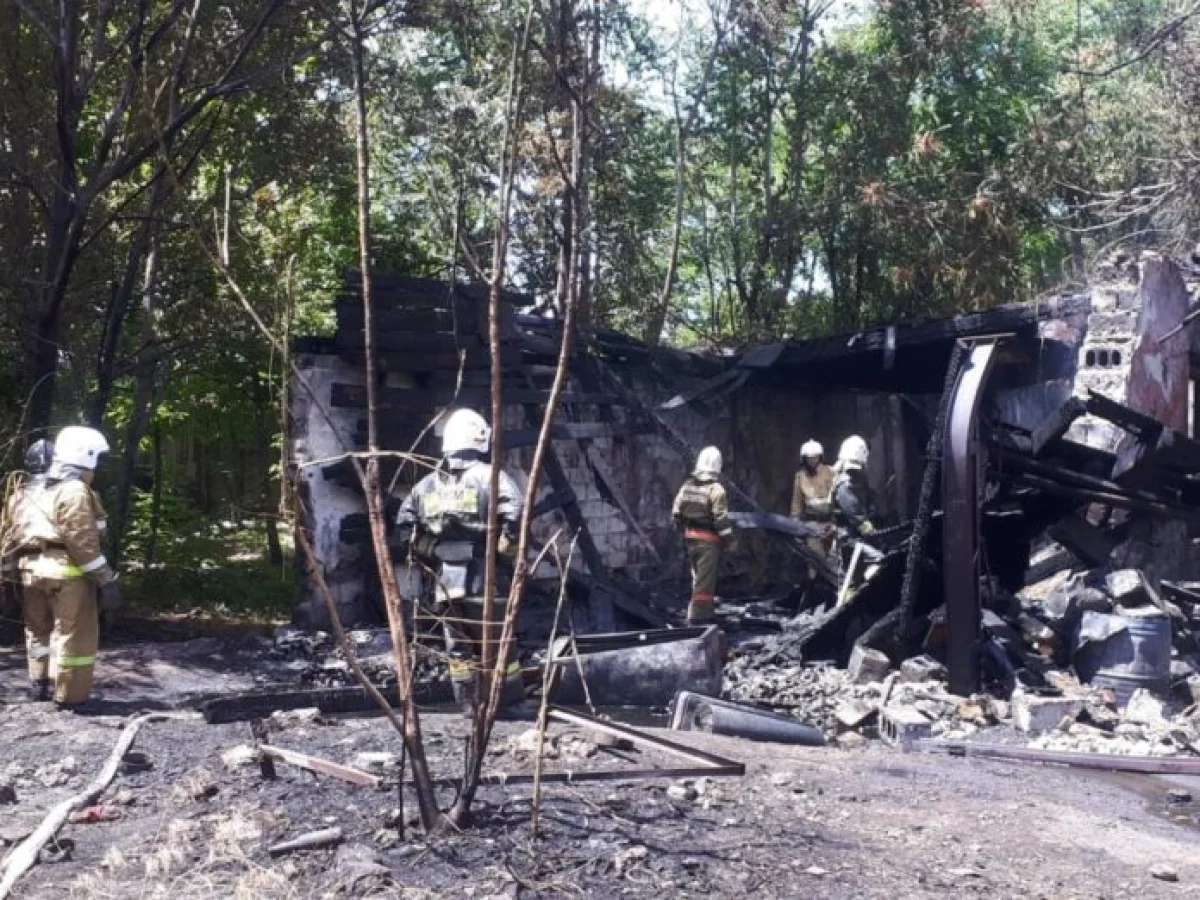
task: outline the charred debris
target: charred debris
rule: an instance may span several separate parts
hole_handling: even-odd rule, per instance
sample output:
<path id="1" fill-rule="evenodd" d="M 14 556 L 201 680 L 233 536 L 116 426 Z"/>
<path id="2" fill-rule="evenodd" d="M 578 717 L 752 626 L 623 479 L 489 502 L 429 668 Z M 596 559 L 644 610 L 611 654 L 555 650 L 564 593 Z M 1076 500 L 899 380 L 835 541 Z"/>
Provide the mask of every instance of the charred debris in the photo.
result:
<path id="1" fill-rule="evenodd" d="M 1200 750 L 1200 591 L 1189 581 L 1191 537 L 1200 514 L 1200 446 L 1191 437 L 1192 338 L 1177 327 L 1189 310 L 1189 287 L 1173 262 L 1144 260 L 1139 282 L 1116 280 L 1032 305 L 1005 307 L 951 319 L 891 326 L 835 338 L 755 347 L 734 358 L 653 348 L 614 332 L 595 331 L 579 342 L 537 509 L 538 539 L 575 535 L 579 560 L 567 573 L 578 639 L 560 639 L 559 655 L 588 660 L 593 672 L 591 703 L 657 705 L 680 689 L 780 713 L 852 744 L 861 735 L 908 743 L 934 737 L 957 739 L 994 724 L 1036 734 L 1055 748 L 1154 756 Z M 354 481 L 335 450 L 362 444 L 361 313 L 351 275 L 333 339 L 299 341 L 297 359 L 327 393 L 336 421 L 323 423 L 297 391 L 293 460 L 318 554 L 346 621 L 369 643 L 378 606 L 365 523 Z M 488 388 L 482 290 L 394 276 L 377 280 L 383 440 L 388 449 L 433 457 L 437 415 L 451 405 L 486 405 Z M 811 526 L 782 516 L 800 442 L 814 436 L 829 446 L 850 432 L 863 433 L 872 445 L 872 481 L 890 526 L 878 536 L 879 556 L 847 585 L 804 544 Z M 667 516 L 670 496 L 705 442 L 726 449 L 730 498 L 743 539 L 719 583 L 722 641 L 666 631 L 679 623 L 685 568 Z M 557 345 L 557 322 L 528 309 L 529 299 L 511 294 L 505 302 L 505 445 L 516 470 L 528 463 Z M 336 659 L 320 642 L 291 631 L 278 650 L 333 705 L 356 702 Z M 531 603 L 520 636 L 531 682 L 540 666 L 557 664 L 537 602 Z M 409 460 L 395 459 L 383 475 L 398 497 L 421 473 Z M 296 621 L 310 630 L 322 628 L 320 605 L 302 597 Z M 678 727 L 712 727 L 713 708 L 697 714 L 694 701 Z M 431 699 L 444 687 L 431 664 L 421 680 Z M 552 586 L 560 575 L 546 562 L 538 575 Z M 302 692 L 284 705 L 320 705 Z"/>

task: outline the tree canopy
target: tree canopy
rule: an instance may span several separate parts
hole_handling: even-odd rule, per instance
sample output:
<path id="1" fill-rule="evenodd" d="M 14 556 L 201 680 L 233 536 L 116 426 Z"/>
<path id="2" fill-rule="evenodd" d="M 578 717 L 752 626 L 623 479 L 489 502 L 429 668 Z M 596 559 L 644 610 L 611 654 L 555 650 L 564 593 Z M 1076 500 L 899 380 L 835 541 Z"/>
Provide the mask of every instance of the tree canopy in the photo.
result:
<path id="1" fill-rule="evenodd" d="M 617 328 L 654 343 L 721 349 L 1023 301 L 1084 275 L 1093 256 L 1123 242 L 1187 250 L 1195 240 L 1200 61 L 1196 4 L 1167 0 L 888 0 L 852 5 L 831 0 L 548 0 L 532 6 L 527 110 L 515 144 L 517 175 L 505 284 L 536 296 L 552 315 L 558 282 L 577 266 L 583 324 Z M 208 512 L 274 503 L 282 361 L 236 305 L 217 267 L 224 266 L 277 337 L 328 330 L 342 269 L 356 262 L 354 142 L 350 63 L 336 33 L 337 0 L 0 1 L 0 419 L 9 463 L 40 428 L 86 419 L 113 434 L 122 468 L 120 527 L 155 485 Z M 495 227 L 509 64 L 526 5 L 484 0 L 374 2 L 366 72 L 372 136 L 374 265 L 380 270 L 469 279 L 487 258 Z M 572 145 L 573 107 L 583 109 L 584 143 Z"/>

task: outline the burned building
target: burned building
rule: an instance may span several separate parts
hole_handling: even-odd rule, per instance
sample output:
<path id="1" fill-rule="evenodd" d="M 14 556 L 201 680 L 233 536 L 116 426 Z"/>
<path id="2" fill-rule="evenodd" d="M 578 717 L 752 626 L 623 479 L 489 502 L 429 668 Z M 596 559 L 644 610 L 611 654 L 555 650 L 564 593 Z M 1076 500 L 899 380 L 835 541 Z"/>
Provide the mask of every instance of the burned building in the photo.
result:
<path id="1" fill-rule="evenodd" d="M 578 341 L 536 507 L 535 536 L 579 535 L 572 575 L 588 590 L 591 628 L 611 629 L 616 621 L 661 624 L 675 613 L 666 602 L 648 602 L 646 589 L 683 574 L 682 556 L 670 520 L 671 499 L 701 445 L 716 444 L 724 450 L 733 509 L 787 512 L 799 445 L 814 437 L 832 452 L 846 434 L 862 433 L 872 449 L 870 477 L 888 523 L 899 525 L 918 516 L 929 445 L 956 345 L 994 344 L 974 415 L 1003 437 L 1011 461 L 1034 460 L 1008 473 L 1026 485 L 1056 480 L 1040 470 L 1092 466 L 1094 481 L 1057 489 L 1061 508 L 1045 517 L 1048 528 L 1070 513 L 1080 525 L 1062 539 L 1077 553 L 1098 553 L 1079 547 L 1096 529 L 1086 516 L 1113 516 L 1115 507 L 1099 510 L 1086 492 L 1108 487 L 1146 503 L 1183 502 L 1179 478 L 1166 488 L 1136 481 L 1175 450 L 1138 444 L 1138 421 L 1105 412 L 1104 401 L 1158 424 L 1162 435 L 1191 436 L 1195 352 L 1187 329 L 1165 338 L 1189 310 L 1188 288 L 1175 264 L 1148 257 L 1137 280 L 1119 278 L 1024 305 L 1007 306 L 942 320 L 905 323 L 819 340 L 778 342 L 724 358 L 647 346 L 626 336 L 599 330 Z M 307 384 L 293 391 L 291 451 L 306 520 L 328 583 L 347 622 L 361 622 L 379 615 L 363 501 L 345 454 L 365 446 L 365 389 L 362 367 L 362 311 L 353 277 L 337 305 L 337 329 L 333 338 L 298 341 L 297 361 Z M 383 479 L 400 498 L 437 454 L 438 413 L 451 405 L 490 410 L 485 295 L 480 288 L 403 277 L 378 277 L 376 285 L 381 441 L 385 450 L 424 458 L 386 459 Z M 506 463 L 513 471 L 527 471 L 553 372 L 559 332 L 555 320 L 523 313 L 524 297 L 506 296 L 503 328 Z M 1170 515 L 1147 517 L 1112 533 L 1110 553 L 1161 578 L 1186 574 L 1188 526 Z M 1062 439 L 1102 456 L 1037 461 L 1038 455 Z M 305 590 L 296 618 L 318 626 L 326 619 L 321 599 Z M 995 448 L 987 456 L 994 466 L 1003 454 Z M 538 575 L 555 577 L 546 562 Z"/>

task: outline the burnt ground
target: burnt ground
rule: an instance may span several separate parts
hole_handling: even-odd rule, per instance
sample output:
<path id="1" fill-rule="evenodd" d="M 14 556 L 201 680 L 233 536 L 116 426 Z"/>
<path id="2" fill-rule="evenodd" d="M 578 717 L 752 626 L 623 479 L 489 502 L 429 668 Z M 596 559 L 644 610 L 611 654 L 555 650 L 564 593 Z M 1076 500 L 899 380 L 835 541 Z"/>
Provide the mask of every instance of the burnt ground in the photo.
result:
<path id="1" fill-rule="evenodd" d="M 688 733 L 656 732 L 746 763 L 746 777 L 683 782 L 670 779 L 546 787 L 542 809 L 544 838 L 531 841 L 529 787 L 483 788 L 476 827 L 465 833 L 428 838 L 409 827 L 403 839 L 396 828 L 397 790 L 360 788 L 279 763 L 277 779 L 264 781 L 256 765 L 227 768 L 221 754 L 250 740 L 250 726 L 173 722 L 146 725 L 134 746 L 154 760 L 151 771 L 119 776 L 100 802 L 120 810 L 116 822 L 66 825 L 59 836 L 75 842 L 71 860 L 36 866 L 17 887 L 17 897 L 322 897 L 327 896 L 466 897 L 931 897 L 1200 897 L 1199 811 L 1196 802 L 1168 805 L 1167 789 L 1181 785 L 1200 797 L 1200 782 L 1108 777 L 1004 763 L 901 754 L 874 742 L 851 749 L 782 747 Z M 0 707 L 0 776 L 15 784 L 19 803 L 0 807 L 0 838 L 12 842 L 31 829 L 51 805 L 82 788 L 105 761 L 123 719 L 119 716 L 86 719 L 14 701 Z M 167 646 L 136 645 L 107 651 L 99 680 L 125 713 L 147 697 L 150 705 L 175 706 L 183 695 L 252 684 L 256 674 L 210 646 L 191 643 L 192 653 Z M 279 745 L 350 763 L 360 751 L 398 750 L 398 739 L 382 719 L 361 718 L 283 725 L 272 738 Z M 441 775 L 456 774 L 464 726 L 456 715 L 432 713 L 424 718 L 433 768 Z M 615 768 L 666 763 L 655 753 L 597 751 L 592 757 L 572 757 L 565 739 L 547 769 Z M 269 857 L 270 843 L 336 824 L 346 832 L 343 847 Z M 497 772 L 529 771 L 529 760 L 514 740 L 528 725 L 500 722 L 488 769 Z M 19 654 L 0 651 L 0 689 L 8 702 L 19 679 Z M 1175 884 L 1156 879 L 1150 871 L 1165 864 L 1178 874 Z M 405 819 L 416 809 L 407 795 Z"/>

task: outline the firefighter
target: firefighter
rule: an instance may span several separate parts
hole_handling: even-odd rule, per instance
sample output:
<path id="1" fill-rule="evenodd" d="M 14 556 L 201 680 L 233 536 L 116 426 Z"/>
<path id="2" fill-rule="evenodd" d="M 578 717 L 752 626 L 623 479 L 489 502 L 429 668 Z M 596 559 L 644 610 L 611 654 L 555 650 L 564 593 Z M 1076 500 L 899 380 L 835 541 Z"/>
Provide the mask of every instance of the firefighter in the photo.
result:
<path id="1" fill-rule="evenodd" d="M 415 555 L 428 561 L 435 574 L 434 608 L 442 618 L 448 665 L 456 701 L 467 715 L 473 714 L 479 698 L 479 660 L 488 514 L 492 466 L 489 460 L 491 431 L 484 419 L 472 410 L 459 409 L 448 417 L 442 434 L 442 458 L 437 469 L 418 482 L 400 508 L 397 520 L 401 542 L 410 544 Z M 513 479 L 501 469 L 497 502 L 500 554 L 507 557 L 513 552 L 522 506 L 521 496 Z M 516 705 L 524 698 L 519 665 L 515 659 L 508 664 L 501 698 L 504 707 Z M 502 616 L 503 596 L 497 598 L 497 624 Z"/>
<path id="2" fill-rule="evenodd" d="M 18 566 L 16 515 L 27 493 L 43 482 L 53 459 L 53 443 L 46 439 L 40 439 L 29 446 L 24 457 L 24 469 L 5 485 L 6 499 L 0 521 L 0 579 L 4 593 L 0 598 L 0 630 L 6 636 L 2 643 L 8 643 L 9 624 L 17 625 L 22 606 Z"/>
<path id="3" fill-rule="evenodd" d="M 54 443 L 53 461 L 44 479 L 30 481 L 28 490 L 22 492 L 14 508 L 15 538 L 22 589 L 32 700 L 53 700 L 60 708 L 85 712 L 91 692 L 99 634 L 98 604 L 109 610 L 120 604 L 116 575 L 100 548 L 106 518 L 98 497 L 91 485 L 99 457 L 110 449 L 102 433 L 87 427 L 72 426 L 61 429 Z"/>
<path id="4" fill-rule="evenodd" d="M 808 547 L 824 559 L 829 556 L 833 537 L 831 497 L 835 475 L 833 468 L 823 461 L 823 446 L 813 439 L 803 443 L 800 451 L 802 466 L 794 475 L 791 517 L 824 526 L 827 532 L 825 536 L 808 538 Z"/>
<path id="5" fill-rule="evenodd" d="M 673 503 L 672 516 L 676 527 L 682 529 L 692 574 L 692 591 L 687 616 L 688 625 L 702 624 L 714 620 L 715 592 L 723 542 L 728 543 L 732 540 L 732 527 L 728 517 L 728 504 L 725 489 L 719 482 L 722 466 L 722 455 L 718 448 L 709 446 L 700 451 L 692 475 L 684 482 Z"/>
<path id="6" fill-rule="evenodd" d="M 866 469 L 869 458 L 869 447 L 861 436 L 853 435 L 844 440 L 839 451 L 831 497 L 833 517 L 837 530 L 838 561 L 844 574 L 856 543 L 862 542 L 870 548 L 871 536 L 875 534 L 873 499 L 867 481 Z M 879 555 L 872 552 L 871 557 Z"/>

